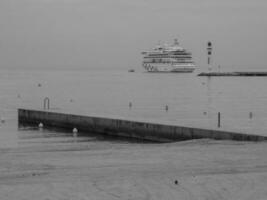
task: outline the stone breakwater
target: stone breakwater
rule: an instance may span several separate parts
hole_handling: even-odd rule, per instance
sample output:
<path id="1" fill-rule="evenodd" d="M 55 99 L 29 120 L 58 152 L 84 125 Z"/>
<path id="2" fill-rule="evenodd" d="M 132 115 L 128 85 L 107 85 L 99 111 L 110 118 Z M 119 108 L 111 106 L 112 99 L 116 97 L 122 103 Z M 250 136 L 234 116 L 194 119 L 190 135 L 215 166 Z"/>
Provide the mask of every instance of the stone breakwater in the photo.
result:
<path id="1" fill-rule="evenodd" d="M 197 75 L 199 76 L 267 76 L 267 72 L 203 72 L 199 74 Z"/>

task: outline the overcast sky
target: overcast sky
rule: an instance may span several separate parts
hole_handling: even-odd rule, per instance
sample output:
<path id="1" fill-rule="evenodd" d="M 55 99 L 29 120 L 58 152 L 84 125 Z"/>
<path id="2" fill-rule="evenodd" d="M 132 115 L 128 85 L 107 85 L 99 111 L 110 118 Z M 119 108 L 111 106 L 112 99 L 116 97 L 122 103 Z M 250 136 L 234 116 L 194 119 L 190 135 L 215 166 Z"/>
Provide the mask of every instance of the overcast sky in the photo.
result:
<path id="1" fill-rule="evenodd" d="M 159 41 L 171 43 L 174 38 L 178 38 L 182 46 L 192 52 L 196 64 L 201 67 L 206 64 L 206 44 L 209 39 L 214 43 L 214 63 L 222 65 L 266 66 L 267 48 L 267 0 L 261 0 L 127 0 L 0 0 L 0 68 L 44 68 L 76 69 L 87 68 L 141 68 L 142 55 L 141 51 L 151 48 Z"/>

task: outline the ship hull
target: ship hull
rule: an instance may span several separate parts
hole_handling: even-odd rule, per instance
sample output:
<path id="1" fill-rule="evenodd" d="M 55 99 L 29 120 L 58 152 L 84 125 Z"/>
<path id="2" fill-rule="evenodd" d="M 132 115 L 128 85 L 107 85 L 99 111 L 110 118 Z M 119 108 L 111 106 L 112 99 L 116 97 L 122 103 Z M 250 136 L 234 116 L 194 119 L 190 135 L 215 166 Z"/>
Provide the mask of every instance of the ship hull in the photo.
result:
<path id="1" fill-rule="evenodd" d="M 164 65 L 148 64 L 143 64 L 143 66 L 147 72 L 166 72 L 183 73 L 192 73 L 195 69 L 196 68 L 195 65 L 191 64 L 185 65 Z"/>

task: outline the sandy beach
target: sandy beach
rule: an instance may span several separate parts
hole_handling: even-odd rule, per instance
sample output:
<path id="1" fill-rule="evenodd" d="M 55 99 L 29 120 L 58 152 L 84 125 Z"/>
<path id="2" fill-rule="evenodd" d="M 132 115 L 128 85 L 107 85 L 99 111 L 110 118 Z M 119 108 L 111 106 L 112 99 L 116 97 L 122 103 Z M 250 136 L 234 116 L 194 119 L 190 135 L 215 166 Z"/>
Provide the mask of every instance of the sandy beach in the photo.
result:
<path id="1" fill-rule="evenodd" d="M 175 199 L 184 200 L 222 200 L 226 199 L 241 200 L 267 200 L 267 142 L 258 143 L 225 141 L 197 140 L 173 143 L 155 144 L 147 143 L 114 143 L 106 141 L 96 144 L 76 141 L 60 142 L 48 138 L 47 141 L 42 140 L 42 145 L 37 142 L 16 148 L 0 150 L 0 194 L 1 200 L 9 200 L 13 199 L 28 200 L 38 199 L 43 200 L 89 200 L 136 199 L 171 200 Z"/>

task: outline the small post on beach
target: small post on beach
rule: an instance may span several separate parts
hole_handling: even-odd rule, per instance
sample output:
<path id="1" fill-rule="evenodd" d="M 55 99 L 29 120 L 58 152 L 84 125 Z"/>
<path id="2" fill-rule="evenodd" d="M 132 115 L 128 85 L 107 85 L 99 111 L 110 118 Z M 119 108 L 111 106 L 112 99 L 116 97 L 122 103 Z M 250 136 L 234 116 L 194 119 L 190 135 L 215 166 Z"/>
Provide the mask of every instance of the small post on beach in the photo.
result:
<path id="1" fill-rule="evenodd" d="M 217 125 L 219 129 L 221 126 L 221 114 L 222 113 L 218 112 L 218 125 Z"/>

